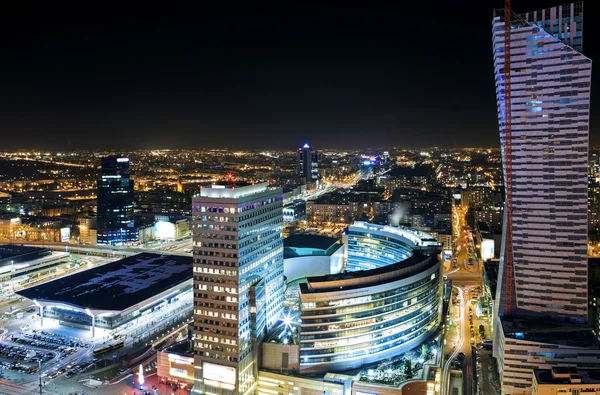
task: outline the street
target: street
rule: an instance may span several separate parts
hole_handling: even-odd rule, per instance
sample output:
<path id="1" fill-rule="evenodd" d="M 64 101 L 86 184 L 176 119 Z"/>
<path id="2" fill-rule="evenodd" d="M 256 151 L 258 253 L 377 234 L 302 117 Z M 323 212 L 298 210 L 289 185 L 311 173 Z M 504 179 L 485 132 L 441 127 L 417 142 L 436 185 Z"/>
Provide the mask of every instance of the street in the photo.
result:
<path id="1" fill-rule="evenodd" d="M 474 346 L 483 340 L 479 330 L 481 325 L 486 336 L 490 335 L 490 323 L 488 317 L 477 317 L 477 300 L 481 295 L 483 287 L 482 266 L 475 250 L 475 246 L 465 218 L 466 209 L 456 206 L 453 209 L 453 234 L 455 242 L 455 252 L 451 262 L 444 262 L 444 274 L 450 280 L 456 293 L 458 304 L 450 309 L 450 319 L 452 323 L 447 333 L 446 342 L 448 357 L 443 367 L 442 394 L 451 394 L 451 384 L 450 373 L 453 361 L 460 353 L 464 354 L 464 362 L 462 366 L 462 395 L 476 395 L 478 390 L 474 386 L 474 379 L 477 374 L 476 369 Z"/>

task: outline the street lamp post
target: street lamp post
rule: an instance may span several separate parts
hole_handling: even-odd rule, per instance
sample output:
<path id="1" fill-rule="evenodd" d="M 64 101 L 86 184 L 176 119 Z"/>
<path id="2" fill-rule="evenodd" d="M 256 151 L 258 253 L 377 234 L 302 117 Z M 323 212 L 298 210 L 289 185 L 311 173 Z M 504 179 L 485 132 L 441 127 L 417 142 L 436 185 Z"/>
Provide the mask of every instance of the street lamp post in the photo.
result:
<path id="1" fill-rule="evenodd" d="M 42 376 L 41 361 L 38 361 L 39 373 L 39 391 L 40 395 L 42 395 Z"/>

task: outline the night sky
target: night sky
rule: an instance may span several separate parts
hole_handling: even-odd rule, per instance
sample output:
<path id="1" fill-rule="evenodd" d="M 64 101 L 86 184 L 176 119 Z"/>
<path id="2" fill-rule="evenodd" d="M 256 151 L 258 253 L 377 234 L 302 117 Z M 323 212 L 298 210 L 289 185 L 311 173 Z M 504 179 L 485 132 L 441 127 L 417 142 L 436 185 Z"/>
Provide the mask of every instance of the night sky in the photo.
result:
<path id="1" fill-rule="evenodd" d="M 0 149 L 32 148 L 61 149 L 210 148 L 280 148 L 293 149 L 308 141 L 318 148 L 357 148 L 392 146 L 407 148 L 437 146 L 446 147 L 499 146 L 492 61 L 491 22 L 493 9 L 503 7 L 503 0 L 437 0 L 335 3 L 294 1 L 239 5 L 229 2 L 126 1 L 116 2 L 75 1 L 69 2 L 20 2 L 0 12 L 0 32 L 4 46 L 0 60 Z M 584 8 L 584 54 L 599 62 L 600 23 L 592 23 L 598 7 L 588 0 Z M 592 144 L 600 143 L 600 90 L 597 69 L 592 88 Z M 513 10 L 524 11 L 556 5 L 559 1 L 513 0 Z"/>

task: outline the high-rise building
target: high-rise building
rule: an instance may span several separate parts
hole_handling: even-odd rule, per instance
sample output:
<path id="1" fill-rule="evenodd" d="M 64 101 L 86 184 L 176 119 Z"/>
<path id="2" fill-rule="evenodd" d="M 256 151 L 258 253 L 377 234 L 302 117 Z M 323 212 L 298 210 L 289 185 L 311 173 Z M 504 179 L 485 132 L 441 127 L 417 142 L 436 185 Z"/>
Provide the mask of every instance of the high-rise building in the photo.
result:
<path id="1" fill-rule="evenodd" d="M 525 14 L 513 17 L 511 33 L 512 140 L 512 170 L 508 170 L 504 158 L 504 172 L 512 171 L 512 242 L 514 269 L 513 315 L 532 316 L 579 322 L 585 321 L 587 309 L 587 188 L 591 60 L 580 53 L 582 36 L 582 2 Z M 506 148 L 505 132 L 504 69 L 504 20 L 498 16 L 494 18 L 494 58 L 501 145 Z"/>
<path id="2" fill-rule="evenodd" d="M 505 11 L 497 11 L 493 20 L 493 39 L 497 105 L 506 190 L 506 203 L 502 249 L 495 309 L 497 313 L 494 354 L 498 358 L 503 394 L 531 394 L 532 369 L 567 363 L 600 366 L 600 353 L 598 342 L 584 324 L 587 316 L 587 184 L 591 66 L 591 60 L 582 54 L 583 3 L 579 2 L 520 15 L 510 14 L 510 30 L 505 30 Z M 505 46 L 505 32 L 511 40 Z M 510 63 L 505 65 L 508 56 Z"/>
<path id="3" fill-rule="evenodd" d="M 298 167 L 300 176 L 304 179 L 306 183 L 311 183 L 319 180 L 319 172 L 318 153 L 306 142 L 303 147 L 299 149 L 298 154 Z"/>
<path id="4" fill-rule="evenodd" d="M 129 158 L 120 156 L 109 156 L 101 159 L 101 174 L 97 184 L 97 244 L 114 245 L 124 245 L 138 241 L 138 236 L 134 226 L 133 207 L 134 184 L 131 178 L 129 169 L 130 163 Z"/>
<path id="5" fill-rule="evenodd" d="M 195 376 L 194 394 L 247 394 L 254 391 L 258 375 L 257 347 L 267 330 L 278 324 L 284 302 L 283 225 L 282 209 L 283 197 L 281 188 L 270 188 L 266 182 L 254 185 L 215 185 L 201 189 L 199 194 L 193 197 L 194 282 Z"/>

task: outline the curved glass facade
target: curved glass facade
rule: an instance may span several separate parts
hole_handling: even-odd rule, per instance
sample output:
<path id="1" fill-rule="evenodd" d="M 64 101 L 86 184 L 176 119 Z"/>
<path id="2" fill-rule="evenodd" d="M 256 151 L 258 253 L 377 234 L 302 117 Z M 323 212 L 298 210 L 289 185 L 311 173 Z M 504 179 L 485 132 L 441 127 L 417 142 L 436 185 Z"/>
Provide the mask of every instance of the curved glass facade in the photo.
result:
<path id="1" fill-rule="evenodd" d="M 438 329 L 441 316 L 441 290 L 440 265 L 436 254 L 428 255 L 413 252 L 419 241 L 405 238 L 398 234 L 386 234 L 385 230 L 361 229 L 351 226 L 348 233 L 348 270 L 352 259 L 354 270 L 362 270 L 358 273 L 344 273 L 340 275 L 309 279 L 308 285 L 301 287 L 301 300 L 300 363 L 301 371 L 306 373 L 350 369 L 391 357 L 416 347 Z"/>

